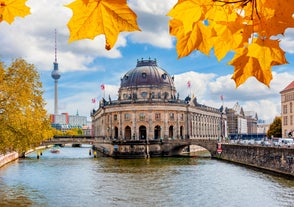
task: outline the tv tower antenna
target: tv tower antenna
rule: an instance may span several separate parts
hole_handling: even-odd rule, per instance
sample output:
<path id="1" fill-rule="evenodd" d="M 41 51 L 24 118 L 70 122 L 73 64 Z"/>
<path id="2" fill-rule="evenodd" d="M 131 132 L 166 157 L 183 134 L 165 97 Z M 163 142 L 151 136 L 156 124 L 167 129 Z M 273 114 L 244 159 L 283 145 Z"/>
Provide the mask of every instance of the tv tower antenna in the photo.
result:
<path id="1" fill-rule="evenodd" d="M 54 114 L 58 114 L 58 80 L 61 76 L 59 71 L 58 71 L 57 54 L 57 41 L 56 28 L 55 30 L 55 60 L 53 64 L 54 68 L 51 74 L 51 76 L 54 80 Z"/>

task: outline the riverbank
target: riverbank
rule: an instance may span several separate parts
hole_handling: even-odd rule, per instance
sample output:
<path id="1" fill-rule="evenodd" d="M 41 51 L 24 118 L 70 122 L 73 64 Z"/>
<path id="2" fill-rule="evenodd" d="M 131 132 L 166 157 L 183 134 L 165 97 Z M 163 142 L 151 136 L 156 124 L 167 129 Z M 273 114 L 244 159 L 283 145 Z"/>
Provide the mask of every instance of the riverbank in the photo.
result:
<path id="1" fill-rule="evenodd" d="M 28 154 L 33 152 L 36 151 L 42 150 L 46 148 L 45 146 L 41 146 L 39 147 L 38 147 L 34 149 L 32 149 L 21 155 L 19 153 L 15 152 L 11 152 L 4 155 L 5 154 L 0 154 L 0 168 L 9 163 L 15 160 L 16 160 L 21 157 L 28 155 Z"/>
<path id="2" fill-rule="evenodd" d="M 2 153 L 0 156 L 0 168 L 9 163 L 19 158 L 19 154 L 16 152 L 12 152 L 4 155 Z"/>

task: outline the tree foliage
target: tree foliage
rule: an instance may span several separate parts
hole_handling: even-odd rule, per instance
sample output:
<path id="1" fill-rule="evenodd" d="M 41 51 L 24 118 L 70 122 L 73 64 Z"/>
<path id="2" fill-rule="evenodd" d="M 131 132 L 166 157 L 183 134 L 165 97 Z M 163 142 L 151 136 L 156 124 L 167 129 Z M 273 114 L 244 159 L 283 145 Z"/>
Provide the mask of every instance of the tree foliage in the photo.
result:
<path id="1" fill-rule="evenodd" d="M 66 135 L 83 135 L 83 130 L 80 128 L 73 128 L 71 129 L 66 131 L 65 134 Z"/>
<path id="2" fill-rule="evenodd" d="M 8 150 L 14 150 L 19 152 L 23 152 L 29 149 L 40 145 L 42 141 L 49 138 L 53 135 L 51 130 L 51 126 L 45 108 L 44 110 L 45 103 L 42 97 L 43 93 L 42 89 L 42 84 L 39 79 L 39 75 L 35 69 L 34 65 L 28 64 L 24 59 L 16 59 L 9 67 L 5 68 L 3 63 L 0 61 L 0 136 L 0 151 L 4 152 Z"/>
<path id="3" fill-rule="evenodd" d="M 253 76 L 259 81 L 269 86 L 272 79 L 272 66 L 286 64 L 285 52 L 279 47 L 278 35 L 283 35 L 286 29 L 290 27 L 294 27 L 294 21 L 293 17 L 294 9 L 294 2 L 289 0 L 189 0 L 178 0 L 177 4 L 166 14 L 172 18 L 169 22 L 170 34 L 176 37 L 177 41 L 176 48 L 179 58 L 187 56 L 196 50 L 208 55 L 213 51 L 219 61 L 225 57 L 228 52 L 234 51 L 235 55 L 229 63 L 235 68 L 232 78 L 235 82 L 237 87 L 245 82 L 249 77 Z M 137 21 L 137 15 L 128 7 L 127 0 L 76 0 L 66 6 L 72 10 L 73 15 L 68 24 L 70 32 L 69 42 L 87 38 L 93 39 L 97 35 L 104 34 L 106 40 L 105 47 L 108 51 L 114 46 L 120 32 L 125 32 L 140 31 Z M 2 0 L 0 6 L 0 22 L 4 20 L 11 23 L 15 16 L 24 16 L 30 13 L 25 3 L 26 0 Z"/>
<path id="4" fill-rule="evenodd" d="M 267 132 L 267 137 L 282 137 L 282 126 L 281 117 L 275 117 L 274 121 L 273 122 L 270 126 L 268 131 Z"/>

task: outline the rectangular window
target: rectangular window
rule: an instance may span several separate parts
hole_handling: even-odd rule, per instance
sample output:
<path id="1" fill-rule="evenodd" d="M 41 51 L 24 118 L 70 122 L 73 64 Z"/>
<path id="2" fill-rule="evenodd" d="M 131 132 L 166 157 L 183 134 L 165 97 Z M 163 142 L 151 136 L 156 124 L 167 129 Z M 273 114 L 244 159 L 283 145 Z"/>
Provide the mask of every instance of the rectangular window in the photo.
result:
<path id="1" fill-rule="evenodd" d="M 287 114 L 287 105 L 283 105 L 283 114 Z"/>
<path id="2" fill-rule="evenodd" d="M 131 119 L 131 115 L 127 113 L 126 115 L 125 113 L 125 120 L 127 121 Z"/>
<path id="3" fill-rule="evenodd" d="M 180 118 L 182 122 L 184 119 L 184 114 L 181 114 Z M 195 116 L 195 118 L 196 118 L 196 117 Z"/>
<path id="4" fill-rule="evenodd" d="M 284 116 L 283 119 L 283 123 L 284 121 L 283 125 L 285 126 L 289 125 L 287 123 L 288 119 L 287 121 L 287 116 Z"/>
<path id="5" fill-rule="evenodd" d="M 139 117 L 140 121 L 144 121 L 145 119 L 145 114 L 144 113 L 140 113 Z"/>
<path id="6" fill-rule="evenodd" d="M 174 120 L 174 113 L 170 113 L 170 119 L 173 120 Z"/>
<path id="7" fill-rule="evenodd" d="M 160 120 L 161 118 L 161 114 L 159 113 L 155 113 L 155 120 Z"/>
<path id="8" fill-rule="evenodd" d="M 115 114 L 113 118 L 115 122 L 117 119 L 117 114 Z"/>

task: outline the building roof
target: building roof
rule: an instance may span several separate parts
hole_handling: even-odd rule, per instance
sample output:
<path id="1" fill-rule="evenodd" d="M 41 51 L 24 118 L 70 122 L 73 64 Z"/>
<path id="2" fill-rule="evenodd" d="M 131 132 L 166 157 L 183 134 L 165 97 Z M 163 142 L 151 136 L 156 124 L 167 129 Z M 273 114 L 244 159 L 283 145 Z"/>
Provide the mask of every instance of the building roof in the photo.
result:
<path id="1" fill-rule="evenodd" d="M 256 112 L 254 111 L 244 111 L 245 116 L 249 118 L 258 120 L 258 117 Z"/>
<path id="2" fill-rule="evenodd" d="M 137 63 L 136 68 L 132 69 L 125 74 L 121 80 L 121 87 L 137 87 L 144 86 L 142 87 L 151 86 L 169 86 L 173 88 L 174 88 L 173 78 L 163 69 L 157 66 L 157 64 L 156 60 L 145 60 L 141 59 L 143 60 L 138 60 Z"/>
<path id="3" fill-rule="evenodd" d="M 292 81 L 289 85 L 284 88 L 280 93 L 282 93 L 291 89 L 294 89 L 294 81 Z"/>

